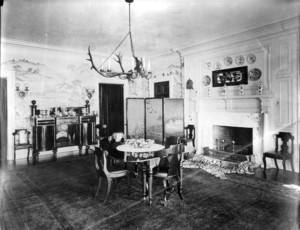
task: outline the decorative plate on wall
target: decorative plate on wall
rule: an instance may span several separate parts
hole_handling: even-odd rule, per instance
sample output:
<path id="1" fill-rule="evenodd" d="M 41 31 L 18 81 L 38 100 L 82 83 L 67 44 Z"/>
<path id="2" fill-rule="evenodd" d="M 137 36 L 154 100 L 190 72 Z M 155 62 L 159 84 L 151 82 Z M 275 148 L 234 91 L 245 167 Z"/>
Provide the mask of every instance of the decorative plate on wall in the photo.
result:
<path id="1" fill-rule="evenodd" d="M 253 54 L 249 54 L 247 57 L 247 61 L 250 65 L 251 64 L 255 63 L 256 59 L 256 56 Z"/>
<path id="2" fill-rule="evenodd" d="M 238 55 L 235 60 L 236 64 L 239 65 L 243 65 L 245 60 L 243 56 L 242 55 Z"/>
<path id="3" fill-rule="evenodd" d="M 208 86 L 210 84 L 211 80 L 211 79 L 208 75 L 204 75 L 206 76 L 203 76 L 202 82 L 204 86 Z"/>
<path id="4" fill-rule="evenodd" d="M 224 63 L 226 66 L 230 66 L 233 62 L 232 58 L 231 57 L 227 57 L 224 59 Z"/>
<path id="5" fill-rule="evenodd" d="M 252 69 L 249 71 L 249 78 L 251 81 L 255 81 L 259 79 L 260 79 L 260 78 L 262 74 L 260 69 L 256 68 Z"/>
<path id="6" fill-rule="evenodd" d="M 216 62 L 213 67 L 214 67 L 214 70 L 220 70 L 221 68 L 222 67 L 220 62 Z"/>

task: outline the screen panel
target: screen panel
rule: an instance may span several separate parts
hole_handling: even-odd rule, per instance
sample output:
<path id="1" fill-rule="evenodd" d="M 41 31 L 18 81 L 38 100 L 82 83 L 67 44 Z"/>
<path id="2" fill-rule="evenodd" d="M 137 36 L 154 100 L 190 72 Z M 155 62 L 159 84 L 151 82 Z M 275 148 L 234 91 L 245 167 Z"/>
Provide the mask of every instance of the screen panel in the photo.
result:
<path id="1" fill-rule="evenodd" d="M 165 134 L 164 138 L 171 136 L 175 136 L 182 137 L 184 136 L 184 102 L 182 98 L 167 98 L 169 99 L 164 99 L 164 130 Z"/>
<path id="2" fill-rule="evenodd" d="M 146 119 L 146 138 L 155 140 L 156 143 L 162 144 L 164 139 L 163 130 L 163 99 L 159 98 L 148 98 L 146 99 L 145 99 Z"/>
<path id="3" fill-rule="evenodd" d="M 145 103 L 144 98 L 127 98 L 127 138 L 144 138 L 145 128 Z"/>

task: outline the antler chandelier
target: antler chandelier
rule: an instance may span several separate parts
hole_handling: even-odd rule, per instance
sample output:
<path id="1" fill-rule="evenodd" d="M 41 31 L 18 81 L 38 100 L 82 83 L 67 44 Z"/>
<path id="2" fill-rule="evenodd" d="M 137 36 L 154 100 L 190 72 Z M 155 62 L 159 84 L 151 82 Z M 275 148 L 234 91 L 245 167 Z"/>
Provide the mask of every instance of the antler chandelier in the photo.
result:
<path id="1" fill-rule="evenodd" d="M 139 77 L 149 79 L 152 77 L 152 73 L 150 70 L 150 62 L 148 62 L 148 67 L 146 71 L 145 67 L 146 63 L 145 62 L 145 58 L 140 59 L 136 56 L 135 55 L 132 37 L 131 28 L 131 3 L 135 0 L 124 0 L 128 3 L 129 7 L 129 30 L 125 37 L 123 39 L 113 51 L 105 60 L 99 68 L 96 67 L 90 50 L 90 46 L 88 47 L 88 51 L 89 59 L 86 59 L 91 62 L 91 69 L 94 69 L 96 72 L 104 77 L 110 78 L 115 77 L 119 77 L 119 78 L 124 80 L 126 79 L 131 81 Z M 133 63 L 135 63 L 132 68 L 134 68 L 126 72 L 124 70 L 122 63 L 122 57 L 123 57 L 121 53 L 117 54 L 115 54 L 117 58 L 118 59 L 113 59 L 118 63 L 119 63 L 121 70 L 121 72 L 115 72 L 110 69 L 110 58 L 122 44 L 126 39 L 128 36 L 130 40 L 130 42 L 131 54 L 133 59 Z M 109 66 L 107 70 L 104 70 L 103 66 L 108 60 L 109 62 Z"/>

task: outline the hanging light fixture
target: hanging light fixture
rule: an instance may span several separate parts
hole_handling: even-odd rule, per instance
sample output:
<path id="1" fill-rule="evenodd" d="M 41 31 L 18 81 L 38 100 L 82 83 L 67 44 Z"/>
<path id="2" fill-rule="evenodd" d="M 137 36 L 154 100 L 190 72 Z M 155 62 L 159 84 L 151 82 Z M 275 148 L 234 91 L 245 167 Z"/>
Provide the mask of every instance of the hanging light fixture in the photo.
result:
<path id="1" fill-rule="evenodd" d="M 186 85 L 186 89 L 191 90 L 193 89 L 193 81 L 190 79 L 188 79 Z"/>
<path id="2" fill-rule="evenodd" d="M 152 78 L 152 73 L 150 70 L 150 61 L 148 61 L 148 67 L 146 71 L 145 67 L 146 63 L 145 62 L 145 58 L 140 59 L 136 56 L 135 55 L 132 37 L 131 28 L 131 3 L 135 0 L 126 0 L 124 1 L 128 3 L 129 9 L 129 30 L 127 34 L 123 39 L 113 51 L 105 60 L 99 68 L 96 67 L 90 50 L 90 46 L 88 47 L 88 51 L 89 59 L 86 59 L 91 62 L 91 69 L 94 69 L 96 72 L 104 77 L 110 78 L 115 77 L 119 77 L 119 78 L 124 80 L 126 79 L 131 81 L 139 77 L 148 79 Z M 120 72 L 116 72 L 111 70 L 110 67 L 110 58 L 122 44 L 126 39 L 128 36 L 130 40 L 131 56 L 132 56 L 134 65 L 132 69 L 126 72 L 125 71 L 122 64 L 122 57 L 123 57 L 121 53 L 117 54 L 115 54 L 117 58 L 118 59 L 114 59 L 120 66 L 121 70 Z M 103 65 L 108 61 L 109 66 L 107 70 L 104 70 Z"/>

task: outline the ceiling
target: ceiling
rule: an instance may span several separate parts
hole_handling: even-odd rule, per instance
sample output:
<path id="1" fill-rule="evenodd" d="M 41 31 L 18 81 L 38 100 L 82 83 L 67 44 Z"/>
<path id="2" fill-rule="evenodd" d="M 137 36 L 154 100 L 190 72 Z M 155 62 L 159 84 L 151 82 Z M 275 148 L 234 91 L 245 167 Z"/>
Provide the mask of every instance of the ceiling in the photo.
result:
<path id="1" fill-rule="evenodd" d="M 208 40 L 236 32 L 240 32 L 286 18 L 292 17 L 299 14 L 299 0 L 177 0 L 135 0 L 131 5 L 132 33 L 135 51 L 142 55 L 149 56 L 166 52 L 171 49 L 176 50 L 198 44 Z M 110 54 L 126 35 L 128 31 L 128 4 L 123 0 L 4 0 L 2 15 L 2 36 L 8 39 L 12 39 L 23 42 L 28 42 L 46 46 L 85 51 L 89 45 L 97 53 Z M 128 48 L 129 41 L 127 37 L 120 50 Z"/>

